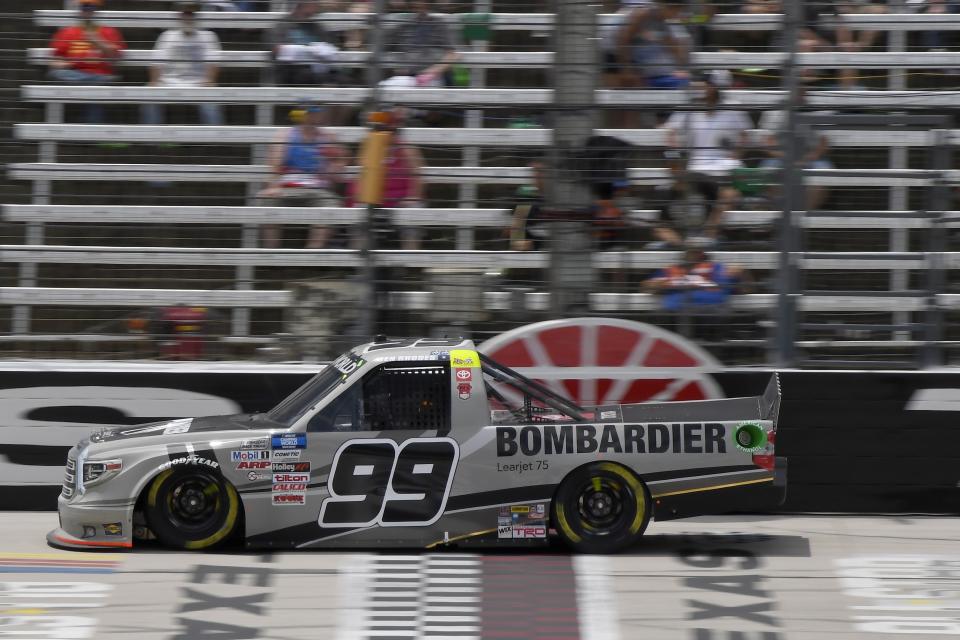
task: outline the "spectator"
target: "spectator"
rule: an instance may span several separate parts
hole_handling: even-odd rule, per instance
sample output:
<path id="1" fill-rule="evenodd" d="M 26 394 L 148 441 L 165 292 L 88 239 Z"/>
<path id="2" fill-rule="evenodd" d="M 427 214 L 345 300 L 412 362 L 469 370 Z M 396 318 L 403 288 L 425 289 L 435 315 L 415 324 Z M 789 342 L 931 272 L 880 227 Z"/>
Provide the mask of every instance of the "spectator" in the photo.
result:
<path id="1" fill-rule="evenodd" d="M 622 76 L 621 87 L 681 88 L 689 85 L 689 74 L 685 68 L 689 61 L 690 49 L 690 35 L 679 22 L 686 5 L 684 0 L 654 0 L 635 9 L 631 12 L 617 39 L 618 60 Z"/>
<path id="2" fill-rule="evenodd" d="M 392 132 L 391 143 L 384 162 L 385 166 L 382 209 L 419 208 L 424 207 L 422 171 L 423 162 L 422 155 L 418 148 L 405 142 L 400 131 L 406 121 L 407 111 L 406 107 L 396 106 L 389 111 L 389 118 L 383 129 Z M 400 226 L 401 247 L 405 250 L 416 250 L 420 248 L 421 234 L 420 229 Z M 352 188 L 352 196 L 356 194 L 360 184 L 355 181 Z M 360 164 L 359 157 L 356 164 Z"/>
<path id="3" fill-rule="evenodd" d="M 196 29 L 196 12 L 200 9 L 197 2 L 181 2 L 179 6 L 180 12 L 180 28 L 164 31 L 157 40 L 153 53 L 154 63 L 150 70 L 150 86 L 175 87 L 212 86 L 216 84 L 219 68 L 217 64 L 221 52 L 219 40 L 213 31 Z M 223 122 L 219 104 L 197 104 L 201 122 L 206 125 L 219 125 Z M 149 124 L 160 124 L 164 121 L 163 106 L 159 104 L 145 104 L 143 108 L 144 121 Z"/>
<path id="4" fill-rule="evenodd" d="M 703 196 L 708 208 L 705 236 L 717 239 L 724 215 L 737 198 L 737 191 L 731 186 L 731 173 L 742 165 L 740 156 L 747 142 L 747 135 L 753 124 L 745 111 L 722 109 L 724 74 L 713 72 L 705 86 L 703 97 L 703 110 L 675 113 L 666 121 L 668 152 L 679 180 L 688 182 L 688 186 Z M 681 188 L 672 197 L 680 196 Z"/>
<path id="5" fill-rule="evenodd" d="M 386 59 L 388 66 L 392 67 L 394 75 L 415 78 L 416 86 L 448 86 L 452 84 L 451 66 L 459 59 L 453 36 L 444 18 L 429 12 L 429 4 L 427 0 L 412 0 L 409 5 L 413 12 L 411 15 L 402 15 L 392 19 L 396 24 L 387 31 L 385 38 Z"/>
<path id="6" fill-rule="evenodd" d="M 314 18 L 319 10 L 319 3 L 314 0 L 296 0 L 290 13 L 276 24 L 267 34 L 274 62 L 275 82 L 279 85 L 297 85 L 301 86 L 334 85 L 338 79 L 338 70 L 334 65 L 339 49 L 334 36 Z"/>
<path id="7" fill-rule="evenodd" d="M 760 120 L 759 128 L 767 132 L 763 147 L 768 157 L 760 163 L 762 169 L 781 169 L 783 165 L 783 150 L 791 133 L 787 127 L 787 114 L 785 110 L 765 111 Z M 831 169 L 835 167 L 828 158 L 829 144 L 826 136 L 809 128 L 809 138 L 803 141 L 803 154 L 799 161 L 799 167 L 806 169 Z M 805 208 L 811 210 L 821 209 L 828 196 L 827 186 L 807 186 L 806 193 L 807 200 Z M 806 105 L 806 88 L 802 85 L 798 88 L 797 97 L 798 101 L 797 106 L 798 110 L 803 110 Z"/>
<path id="8" fill-rule="evenodd" d="M 517 190 L 518 201 L 513 210 L 511 225 L 509 232 L 509 246 L 511 250 L 516 251 L 542 250 L 546 248 L 549 237 L 549 230 L 543 215 L 543 198 L 545 186 L 545 168 L 542 161 L 535 161 L 530 164 L 531 171 L 533 176 L 533 184 L 523 185 Z"/>
<path id="9" fill-rule="evenodd" d="M 300 110 L 291 112 L 296 124 L 287 131 L 281 132 L 270 150 L 269 161 L 273 176 L 271 182 L 259 195 L 269 202 L 283 206 L 339 207 L 341 202 L 334 189 L 344 180 L 345 154 L 333 137 L 323 129 L 324 109 L 316 104 L 304 104 Z M 332 240 L 331 228 L 321 225 L 313 225 L 305 247 L 319 249 L 326 248 Z M 272 248 L 279 247 L 281 239 L 281 228 L 277 225 L 264 225 L 264 246 Z"/>
<path id="10" fill-rule="evenodd" d="M 631 14 L 637 9 L 648 5 L 651 0 L 621 0 L 616 6 L 616 10 L 612 19 L 597 30 L 602 50 L 604 66 L 605 84 L 613 88 L 619 87 L 622 79 L 622 69 L 619 63 L 619 36 Z"/>
<path id="11" fill-rule="evenodd" d="M 839 50 L 846 52 L 857 52 L 869 49 L 878 36 L 878 31 L 870 30 L 855 32 L 845 25 L 840 16 L 844 14 L 879 14 L 888 12 L 885 4 L 877 3 L 867 0 L 848 0 L 844 2 L 837 2 L 825 0 L 807 0 L 803 5 L 803 25 L 799 33 L 798 52 Z M 840 87 L 846 89 L 858 89 L 856 70 L 849 68 L 839 70 Z M 804 70 L 804 78 L 813 79 L 812 70 Z"/>
<path id="12" fill-rule="evenodd" d="M 345 35 L 344 48 L 348 50 L 359 50 L 363 49 L 366 41 L 366 30 L 362 29 L 352 29 Z M 356 0 L 348 5 L 347 10 L 349 13 L 362 14 L 373 12 L 372 0 Z"/>
<path id="13" fill-rule="evenodd" d="M 748 277 L 746 273 L 741 267 L 728 267 L 711 260 L 702 248 L 694 244 L 688 244 L 680 263 L 657 271 L 643 283 L 643 288 L 649 292 L 662 295 L 662 305 L 665 310 L 671 312 L 706 310 L 719 310 L 726 304 L 738 285 Z"/>
<path id="14" fill-rule="evenodd" d="M 592 229 L 596 250 L 623 250 L 627 225 L 627 203 L 629 199 L 629 181 L 621 180 L 616 182 L 599 184 L 594 186 L 595 200 L 592 209 Z"/>
<path id="15" fill-rule="evenodd" d="M 100 4 L 100 0 L 82 0 L 79 6 L 79 20 L 77 25 L 65 27 L 58 30 L 52 38 L 53 59 L 50 66 L 49 77 L 53 80 L 67 84 L 84 85 L 106 85 L 117 80 L 112 62 L 119 58 L 125 48 L 125 43 L 119 31 L 112 27 L 99 25 L 95 22 L 96 11 Z M 89 104 L 86 111 L 86 121 L 91 124 L 102 123 L 104 119 L 102 105 Z"/>

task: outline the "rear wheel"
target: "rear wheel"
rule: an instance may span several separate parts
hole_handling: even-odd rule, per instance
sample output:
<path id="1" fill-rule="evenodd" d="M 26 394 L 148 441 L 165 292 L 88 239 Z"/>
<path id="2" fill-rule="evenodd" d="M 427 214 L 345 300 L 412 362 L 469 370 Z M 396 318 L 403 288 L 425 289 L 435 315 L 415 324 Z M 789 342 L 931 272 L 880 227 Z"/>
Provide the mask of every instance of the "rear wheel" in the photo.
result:
<path id="1" fill-rule="evenodd" d="M 590 464 L 573 471 L 563 481 L 557 491 L 552 506 L 553 523 L 560 538 L 573 550 L 586 553 L 614 553 L 629 546 L 642 536 L 650 518 L 650 501 L 644 484 L 629 470 L 619 464 L 603 462 Z"/>
<path id="2" fill-rule="evenodd" d="M 166 470 L 156 477 L 148 489 L 146 516 L 150 528 L 164 545 L 176 548 L 194 550 L 211 548 L 229 539 L 236 530 L 240 517 L 240 501 L 235 488 L 220 475 L 200 468 L 183 468 L 175 470 Z"/>

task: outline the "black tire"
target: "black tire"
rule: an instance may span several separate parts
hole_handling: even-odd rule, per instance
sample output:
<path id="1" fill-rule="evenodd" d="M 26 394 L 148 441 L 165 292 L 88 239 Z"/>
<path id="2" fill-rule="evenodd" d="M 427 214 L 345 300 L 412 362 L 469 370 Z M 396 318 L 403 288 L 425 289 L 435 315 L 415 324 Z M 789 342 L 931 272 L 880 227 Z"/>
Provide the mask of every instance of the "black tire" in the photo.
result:
<path id="1" fill-rule="evenodd" d="M 146 507 L 147 524 L 163 545 L 175 548 L 190 550 L 209 549 L 229 540 L 236 531 L 241 518 L 240 500 L 235 488 L 218 473 L 199 467 L 185 467 L 174 470 L 169 469 L 162 472 L 152 481 L 147 492 Z"/>
<path id="2" fill-rule="evenodd" d="M 648 524 L 651 512 L 650 498 L 645 486 L 631 471 L 621 465 L 609 462 L 600 462 L 587 465 L 572 471 L 559 486 L 552 504 L 552 520 L 557 533 L 567 546 L 575 551 L 585 553 L 615 553 L 632 545 L 642 536 Z"/>

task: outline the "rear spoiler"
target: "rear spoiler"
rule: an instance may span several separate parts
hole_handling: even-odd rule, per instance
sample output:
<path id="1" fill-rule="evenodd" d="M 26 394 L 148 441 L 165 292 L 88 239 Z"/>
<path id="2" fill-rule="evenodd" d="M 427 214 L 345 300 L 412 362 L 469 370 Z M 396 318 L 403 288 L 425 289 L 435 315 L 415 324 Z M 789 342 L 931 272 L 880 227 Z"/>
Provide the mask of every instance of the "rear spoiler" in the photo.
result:
<path id="1" fill-rule="evenodd" d="M 759 398 L 760 408 L 760 418 L 764 420 L 770 420 L 776 422 L 778 418 L 781 401 L 781 391 L 779 373 L 773 373 L 763 394 Z"/>
<path id="2" fill-rule="evenodd" d="M 625 405 L 621 406 L 624 422 L 734 421 L 777 420 L 781 401 L 779 376 L 775 372 L 771 377 L 763 394 L 756 396 L 709 400 L 664 402 L 654 402 Z"/>

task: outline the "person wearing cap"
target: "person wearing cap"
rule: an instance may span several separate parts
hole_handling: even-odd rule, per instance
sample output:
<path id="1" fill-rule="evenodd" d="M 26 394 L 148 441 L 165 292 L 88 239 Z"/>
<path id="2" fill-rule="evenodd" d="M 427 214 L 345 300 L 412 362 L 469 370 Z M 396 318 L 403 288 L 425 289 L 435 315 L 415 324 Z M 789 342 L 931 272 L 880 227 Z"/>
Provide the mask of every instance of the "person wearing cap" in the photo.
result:
<path id="1" fill-rule="evenodd" d="M 78 8 L 78 24 L 60 28 L 53 37 L 51 43 L 53 57 L 50 66 L 49 77 L 58 82 L 77 85 L 99 85 L 110 84 L 116 80 L 114 63 L 122 54 L 125 44 L 120 32 L 112 27 L 97 24 L 95 20 L 96 12 L 100 4 L 100 0 L 82 0 Z M 101 106 L 92 104 L 87 106 L 87 122 L 94 123 L 103 122 L 103 111 Z"/>
<path id="2" fill-rule="evenodd" d="M 314 0 L 297 0 L 289 13 L 275 24 L 266 34 L 267 42 L 270 46 L 274 63 L 274 80 L 276 84 L 287 86 L 303 86 L 334 85 L 338 80 L 338 70 L 334 63 L 341 47 L 338 38 L 324 27 L 316 18 L 320 4 Z"/>
<path id="3" fill-rule="evenodd" d="M 162 32 L 156 43 L 153 52 L 153 64 L 150 68 L 150 86 L 173 87 L 216 86 L 221 50 L 219 39 L 213 31 L 198 29 L 196 23 L 196 14 L 200 7 L 198 2 L 180 2 L 179 7 L 180 27 Z M 201 122 L 206 125 L 218 125 L 222 123 L 220 105 L 204 103 L 197 105 Z M 144 104 L 144 122 L 151 124 L 161 124 L 163 120 L 163 106 L 159 104 Z"/>
<path id="4" fill-rule="evenodd" d="M 279 134 L 269 152 L 269 163 L 272 173 L 271 183 L 258 194 L 270 204 L 284 206 L 341 207 L 341 200 L 334 190 L 344 182 L 345 156 L 344 150 L 322 126 L 325 122 L 325 111 L 320 105 L 304 103 L 290 113 L 296 124 L 288 130 Z M 312 225 L 305 248 L 321 249 L 327 248 L 333 239 L 332 228 L 322 225 Z M 263 230 L 264 247 L 275 248 L 280 246 L 282 231 L 278 225 L 264 225 Z"/>

